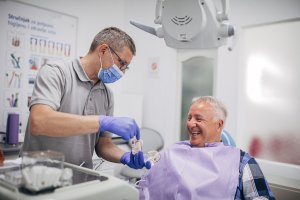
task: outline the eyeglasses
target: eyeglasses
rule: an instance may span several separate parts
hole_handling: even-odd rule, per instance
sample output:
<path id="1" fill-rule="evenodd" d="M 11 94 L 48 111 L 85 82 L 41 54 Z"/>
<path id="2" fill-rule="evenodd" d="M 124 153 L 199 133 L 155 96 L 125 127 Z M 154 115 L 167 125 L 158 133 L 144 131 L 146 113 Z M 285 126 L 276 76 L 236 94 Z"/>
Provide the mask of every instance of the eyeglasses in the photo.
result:
<path id="1" fill-rule="evenodd" d="M 121 65 L 120 69 L 121 71 L 125 71 L 129 69 L 128 64 L 122 59 L 121 58 L 112 47 L 109 46 L 110 50 L 117 56 L 118 60 Z"/>

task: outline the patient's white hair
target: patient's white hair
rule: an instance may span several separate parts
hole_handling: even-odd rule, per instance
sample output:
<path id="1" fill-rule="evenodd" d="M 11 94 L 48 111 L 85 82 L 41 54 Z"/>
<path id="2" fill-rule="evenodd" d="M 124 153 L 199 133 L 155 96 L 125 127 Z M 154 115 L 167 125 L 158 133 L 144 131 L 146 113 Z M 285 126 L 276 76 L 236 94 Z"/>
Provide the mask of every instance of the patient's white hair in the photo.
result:
<path id="1" fill-rule="evenodd" d="M 210 104 L 213 108 L 215 112 L 216 116 L 216 118 L 221 119 L 225 122 L 227 117 L 227 110 L 225 106 L 221 101 L 217 99 L 212 96 L 203 96 L 199 97 L 193 98 L 192 103 L 192 105 L 196 103 L 198 104 L 201 103 L 206 103 Z"/>

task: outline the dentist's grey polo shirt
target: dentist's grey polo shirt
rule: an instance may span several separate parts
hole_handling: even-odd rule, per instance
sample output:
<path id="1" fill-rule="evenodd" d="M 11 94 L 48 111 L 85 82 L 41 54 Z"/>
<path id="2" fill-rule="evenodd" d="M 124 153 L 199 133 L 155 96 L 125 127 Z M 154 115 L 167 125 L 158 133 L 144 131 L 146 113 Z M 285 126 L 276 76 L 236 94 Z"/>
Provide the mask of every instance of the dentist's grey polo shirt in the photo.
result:
<path id="1" fill-rule="evenodd" d="M 30 105 L 30 107 L 36 104 L 45 104 L 60 112 L 69 113 L 80 115 L 112 115 L 114 102 L 111 90 L 100 81 L 94 85 L 90 80 L 84 71 L 79 59 L 76 59 L 66 62 L 61 61 L 42 67 L 37 76 L 36 80 Z M 84 163 L 84 167 L 92 168 L 92 157 L 94 149 L 100 135 L 108 134 L 110 133 L 93 133 L 81 136 L 63 137 L 34 136 L 30 134 L 30 127 L 28 122 L 26 130 L 25 139 L 23 147 L 23 151 L 48 150 L 53 150 L 63 152 L 65 156 L 65 161 L 77 165 Z"/>

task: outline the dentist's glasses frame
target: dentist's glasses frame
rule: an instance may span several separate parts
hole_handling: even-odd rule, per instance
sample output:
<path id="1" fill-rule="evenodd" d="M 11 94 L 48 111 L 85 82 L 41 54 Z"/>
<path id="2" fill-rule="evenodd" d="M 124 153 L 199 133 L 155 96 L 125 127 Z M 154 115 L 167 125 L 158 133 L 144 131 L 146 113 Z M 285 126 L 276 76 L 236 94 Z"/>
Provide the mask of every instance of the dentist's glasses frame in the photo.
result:
<path id="1" fill-rule="evenodd" d="M 123 71 L 127 71 L 129 68 L 127 62 L 122 59 L 121 58 L 112 47 L 109 46 L 110 50 L 117 56 L 118 60 L 121 65 L 120 70 Z"/>

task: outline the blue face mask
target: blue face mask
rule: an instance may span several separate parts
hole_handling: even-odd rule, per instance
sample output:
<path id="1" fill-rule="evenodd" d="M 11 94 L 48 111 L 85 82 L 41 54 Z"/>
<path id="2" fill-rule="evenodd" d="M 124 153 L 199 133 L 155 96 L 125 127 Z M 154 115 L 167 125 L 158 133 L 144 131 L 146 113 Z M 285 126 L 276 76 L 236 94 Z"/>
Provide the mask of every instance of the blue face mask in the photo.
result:
<path id="1" fill-rule="evenodd" d="M 107 69 L 100 69 L 99 73 L 98 74 L 98 78 L 104 83 L 112 83 L 120 79 L 124 74 L 114 63 L 112 66 Z"/>
<path id="2" fill-rule="evenodd" d="M 113 63 L 114 64 L 107 69 L 103 69 L 102 67 L 102 63 L 101 58 L 100 56 L 100 61 L 101 67 L 98 73 L 98 78 L 104 83 L 112 83 L 120 79 L 124 74 L 118 67 L 114 62 L 113 58 L 110 51 L 110 53 Z"/>

